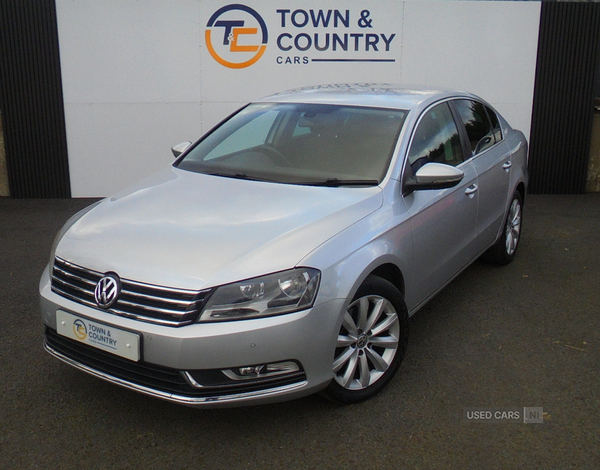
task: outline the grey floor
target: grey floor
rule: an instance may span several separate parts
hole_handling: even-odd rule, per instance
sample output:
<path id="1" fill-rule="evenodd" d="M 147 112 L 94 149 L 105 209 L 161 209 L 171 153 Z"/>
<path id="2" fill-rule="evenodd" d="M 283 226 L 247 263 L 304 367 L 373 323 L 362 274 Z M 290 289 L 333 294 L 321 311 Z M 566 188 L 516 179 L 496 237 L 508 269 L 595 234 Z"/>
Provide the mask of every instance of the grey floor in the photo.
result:
<path id="1" fill-rule="evenodd" d="M 600 469 L 600 193 L 581 196 L 530 196 L 526 202 L 522 243 L 514 263 L 502 268 L 477 261 L 412 319 L 408 353 L 397 377 L 383 393 L 366 403 L 341 408 L 317 396 L 271 406 L 218 410 L 195 410 L 152 399 L 103 382 L 67 366 L 50 357 L 42 349 L 43 332 L 38 312 L 37 285 L 55 234 L 69 216 L 92 201 L 88 200 L 14 200 L 0 197 L 0 469 L 191 468 L 360 468 L 373 469 L 424 468 L 499 468 Z M 507 409 L 543 408 L 543 424 L 468 422 L 464 410 L 476 407 Z"/>

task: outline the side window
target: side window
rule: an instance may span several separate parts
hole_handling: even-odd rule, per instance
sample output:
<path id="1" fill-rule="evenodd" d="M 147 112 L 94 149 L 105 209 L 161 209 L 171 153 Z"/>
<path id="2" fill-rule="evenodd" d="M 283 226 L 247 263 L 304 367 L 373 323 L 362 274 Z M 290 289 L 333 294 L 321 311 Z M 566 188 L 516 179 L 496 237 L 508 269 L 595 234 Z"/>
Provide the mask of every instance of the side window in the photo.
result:
<path id="1" fill-rule="evenodd" d="M 497 116 L 495 112 L 488 107 L 486 106 L 485 108 L 491 121 L 492 128 L 495 139 L 496 142 L 500 142 L 503 139 L 502 132 L 498 117 Z"/>
<path id="2" fill-rule="evenodd" d="M 414 134 L 410 149 L 408 155 L 409 163 L 414 173 L 426 163 L 433 162 L 442 163 L 456 166 L 464 161 L 459 133 L 447 102 L 436 106 L 425 113 L 420 121 Z"/>
<path id="3" fill-rule="evenodd" d="M 472 154 L 475 155 L 489 148 L 495 144 L 494 132 L 484 105 L 476 101 L 466 100 L 457 100 L 454 102 L 457 110 L 466 129 L 470 144 Z"/>

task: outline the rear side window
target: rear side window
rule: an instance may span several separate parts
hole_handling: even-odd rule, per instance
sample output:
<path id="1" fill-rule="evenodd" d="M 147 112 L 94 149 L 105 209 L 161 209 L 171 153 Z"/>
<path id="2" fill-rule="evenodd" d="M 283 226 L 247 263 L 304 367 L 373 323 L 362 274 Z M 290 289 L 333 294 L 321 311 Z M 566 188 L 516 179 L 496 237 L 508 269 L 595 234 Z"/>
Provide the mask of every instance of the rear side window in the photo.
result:
<path id="1" fill-rule="evenodd" d="M 493 146 L 496 142 L 494 135 L 494 131 L 484 105 L 474 100 L 457 100 L 454 102 L 457 110 L 466 129 L 472 154 L 475 155 Z"/>
<path id="2" fill-rule="evenodd" d="M 409 162 L 414 173 L 426 163 L 433 162 L 441 163 L 456 166 L 463 162 L 463 153 L 457 126 L 452 116 L 448 103 L 443 103 L 436 106 L 425 113 L 419 123 L 415 132 L 408 156 Z"/>
<path id="3" fill-rule="evenodd" d="M 495 112 L 488 107 L 486 106 L 485 108 L 487 112 L 491 122 L 492 129 L 495 139 L 496 142 L 500 142 L 503 139 L 502 132 L 498 117 L 497 116 Z"/>

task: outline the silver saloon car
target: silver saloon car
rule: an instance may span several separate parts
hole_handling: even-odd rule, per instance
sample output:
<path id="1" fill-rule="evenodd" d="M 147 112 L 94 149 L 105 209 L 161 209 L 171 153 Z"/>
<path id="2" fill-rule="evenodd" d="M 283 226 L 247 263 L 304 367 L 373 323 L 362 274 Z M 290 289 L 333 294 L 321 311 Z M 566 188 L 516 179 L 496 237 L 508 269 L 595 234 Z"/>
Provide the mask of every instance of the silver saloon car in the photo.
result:
<path id="1" fill-rule="evenodd" d="M 398 88 L 392 85 L 361 84 L 313 87 L 278 94 L 246 105 L 195 142 L 174 146 L 175 163 L 141 182 L 78 213 L 70 219 L 56 237 L 49 264 L 40 281 L 41 312 L 45 330 L 45 349 L 53 356 L 92 375 L 148 395 L 191 406 L 224 406 L 265 403 L 290 399 L 320 391 L 338 403 L 356 403 L 377 394 L 394 376 L 407 349 L 409 317 L 481 255 L 500 265 L 513 260 L 520 238 L 522 208 L 527 188 L 527 143 L 522 133 L 512 128 L 489 103 L 470 93 Z"/>

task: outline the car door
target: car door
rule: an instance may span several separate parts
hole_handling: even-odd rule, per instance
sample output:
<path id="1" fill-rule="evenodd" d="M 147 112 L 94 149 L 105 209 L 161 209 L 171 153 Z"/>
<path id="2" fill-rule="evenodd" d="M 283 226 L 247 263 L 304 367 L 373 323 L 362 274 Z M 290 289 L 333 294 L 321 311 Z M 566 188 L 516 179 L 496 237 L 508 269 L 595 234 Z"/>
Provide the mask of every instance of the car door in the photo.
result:
<path id="1" fill-rule="evenodd" d="M 470 99 L 460 99 L 452 101 L 464 126 L 470 149 L 474 168 L 477 175 L 479 188 L 477 242 L 480 251 L 484 250 L 494 242 L 503 224 L 507 202 L 510 179 L 511 155 L 508 145 L 504 142 L 498 119 L 494 111 L 480 102 Z"/>
<path id="2" fill-rule="evenodd" d="M 458 127 L 448 101 L 433 106 L 424 112 L 416 125 L 409 148 L 405 169 L 404 180 L 413 176 L 419 168 L 430 162 L 444 163 L 458 168 L 465 173 L 462 181 L 454 187 L 440 190 L 417 190 L 404 195 L 405 204 L 410 216 L 410 220 L 413 236 L 413 262 L 411 279 L 419 279 L 417 285 L 407 286 L 407 304 L 416 308 L 450 280 L 477 255 L 477 248 L 474 243 L 477 225 L 478 184 L 476 171 L 468 155 L 466 159 Z"/>

